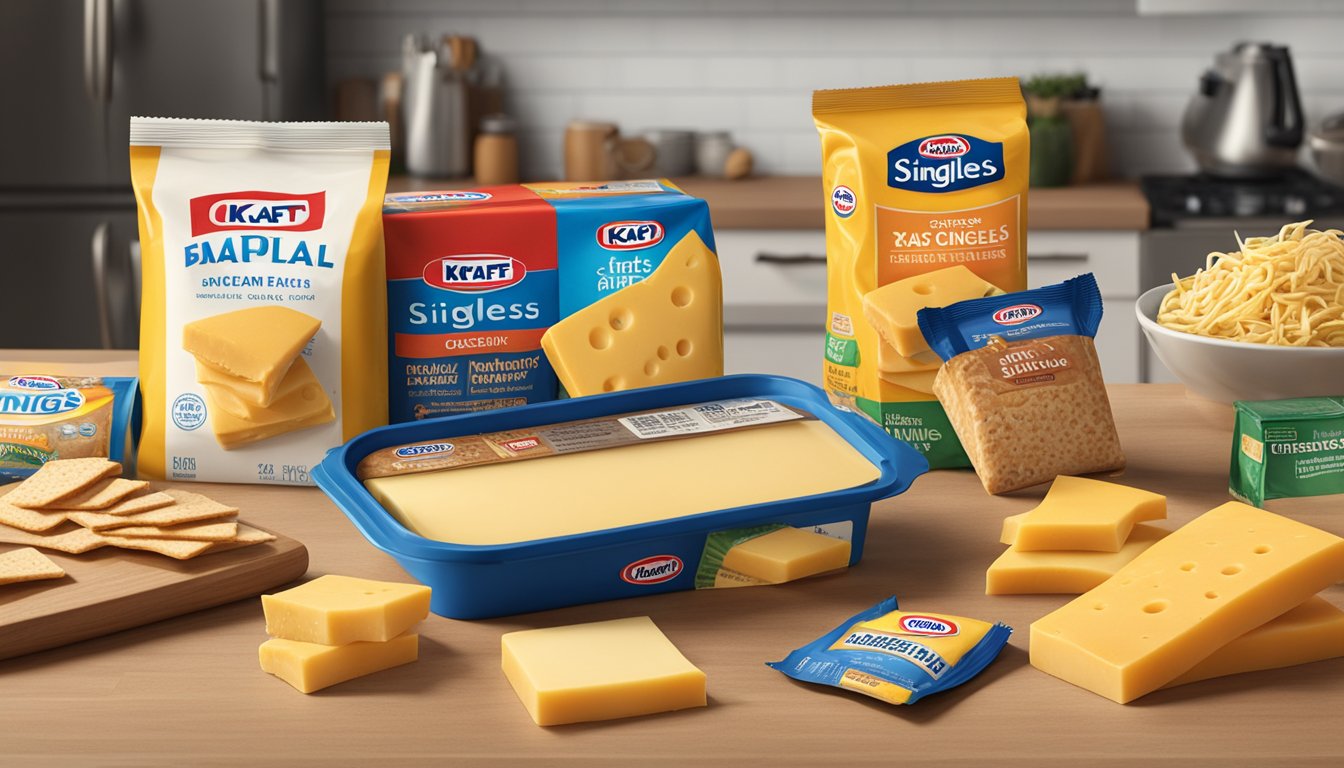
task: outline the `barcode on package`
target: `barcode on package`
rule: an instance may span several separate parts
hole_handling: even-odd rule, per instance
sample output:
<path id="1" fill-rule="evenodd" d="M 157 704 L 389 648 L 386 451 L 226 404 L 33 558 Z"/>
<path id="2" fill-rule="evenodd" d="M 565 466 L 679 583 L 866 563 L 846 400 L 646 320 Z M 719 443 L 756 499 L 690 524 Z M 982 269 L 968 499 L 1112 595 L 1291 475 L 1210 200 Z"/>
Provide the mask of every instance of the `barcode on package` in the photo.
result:
<path id="1" fill-rule="evenodd" d="M 710 402 L 663 411 L 622 417 L 616 420 L 638 439 L 645 439 L 710 432 L 747 426 L 802 419 L 803 415 L 770 400 L 752 399 L 736 399 Z"/>

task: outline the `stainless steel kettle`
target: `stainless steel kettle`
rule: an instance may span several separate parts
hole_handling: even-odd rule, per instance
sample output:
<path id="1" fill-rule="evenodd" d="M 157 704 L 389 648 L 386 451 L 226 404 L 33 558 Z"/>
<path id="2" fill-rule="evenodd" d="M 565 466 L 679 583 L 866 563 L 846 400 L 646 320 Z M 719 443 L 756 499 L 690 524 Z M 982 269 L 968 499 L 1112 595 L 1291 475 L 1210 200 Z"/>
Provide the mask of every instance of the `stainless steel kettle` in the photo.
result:
<path id="1" fill-rule="evenodd" d="M 1198 91 L 1187 104 L 1182 123 L 1182 141 L 1203 171 L 1215 175 L 1235 177 L 1253 177 L 1277 174 L 1297 165 L 1297 150 L 1303 139 L 1303 115 L 1288 47 L 1244 42 L 1216 56 L 1214 67 L 1201 76 Z"/>

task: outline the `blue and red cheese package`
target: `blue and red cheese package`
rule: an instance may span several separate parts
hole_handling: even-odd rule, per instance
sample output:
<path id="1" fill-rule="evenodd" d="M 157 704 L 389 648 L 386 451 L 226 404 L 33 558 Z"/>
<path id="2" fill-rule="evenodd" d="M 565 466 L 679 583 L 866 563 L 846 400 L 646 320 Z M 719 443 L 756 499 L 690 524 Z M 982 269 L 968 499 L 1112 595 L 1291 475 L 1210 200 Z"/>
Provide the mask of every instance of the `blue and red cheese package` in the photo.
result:
<path id="1" fill-rule="evenodd" d="M 558 322 L 653 276 L 670 252 L 693 231 L 709 250 L 716 288 L 718 277 L 708 205 L 664 182 L 650 180 L 602 183 L 557 183 L 387 195 L 384 211 L 387 270 L 390 418 L 392 423 L 553 400 L 561 393 L 555 365 L 542 348 L 542 337 Z M 616 332 L 643 333 L 645 328 L 613 328 Z M 619 388 L 664 382 L 654 378 Z M 635 303 L 629 309 L 637 314 L 648 309 Z M 721 329 L 717 372 L 722 368 Z"/>

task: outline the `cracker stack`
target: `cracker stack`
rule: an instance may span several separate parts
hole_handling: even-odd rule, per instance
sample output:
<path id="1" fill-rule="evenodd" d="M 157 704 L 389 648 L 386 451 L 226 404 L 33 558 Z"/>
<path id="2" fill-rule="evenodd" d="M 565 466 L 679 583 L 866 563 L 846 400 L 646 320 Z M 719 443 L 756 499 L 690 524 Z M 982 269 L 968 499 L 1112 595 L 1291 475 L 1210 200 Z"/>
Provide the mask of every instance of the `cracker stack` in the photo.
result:
<path id="1" fill-rule="evenodd" d="M 22 482 L 0 487 L 0 543 L 16 544 L 78 554 L 108 546 L 152 552 L 184 561 L 204 554 L 275 540 L 275 536 L 237 521 L 238 509 L 215 501 L 197 493 L 173 489 L 153 491 L 145 481 L 120 479 L 121 465 L 98 457 L 50 461 Z M 0 584 L 5 579 L 0 568 Z M 59 578 L 61 574 L 39 578 Z"/>

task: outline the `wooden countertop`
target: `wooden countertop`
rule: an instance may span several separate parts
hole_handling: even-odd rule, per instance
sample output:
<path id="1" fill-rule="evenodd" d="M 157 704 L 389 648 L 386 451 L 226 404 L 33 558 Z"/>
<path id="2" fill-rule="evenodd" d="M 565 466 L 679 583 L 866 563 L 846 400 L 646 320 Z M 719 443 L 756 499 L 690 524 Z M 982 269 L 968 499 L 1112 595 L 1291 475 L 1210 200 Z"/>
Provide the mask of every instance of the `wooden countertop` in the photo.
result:
<path id="1" fill-rule="evenodd" d="M 735 181 L 698 177 L 679 178 L 673 181 L 688 193 L 709 201 L 714 227 L 725 229 L 823 229 L 825 200 L 819 177 L 764 176 Z M 1149 205 L 1134 181 L 1119 181 L 1110 183 L 1060 188 L 1032 189 L 1028 196 L 1029 228 L 1039 230 L 1146 230 L 1149 225 Z M 388 192 L 451 188 L 471 188 L 471 180 L 439 180 L 394 176 L 389 181 Z"/>
<path id="2" fill-rule="evenodd" d="M 468 623 L 432 616 L 423 625 L 420 661 L 307 696 L 258 670 L 257 647 L 265 638 L 259 600 L 249 600 L 101 638 L 0 663 L 7 706 L 0 727 L 3 754 L 27 766 L 85 763 L 128 765 L 300 764 L 437 765 L 517 764 L 617 766 L 902 764 L 976 766 L 1088 766 L 1339 765 L 1344 763 L 1344 732 L 1339 725 L 1344 659 L 1208 681 L 1149 695 L 1131 706 L 1118 705 L 1037 671 L 1027 661 L 1028 624 L 1069 599 L 1062 596 L 986 597 L 982 571 L 998 555 L 1000 519 L 1033 506 L 1044 490 L 988 498 L 968 471 L 942 471 L 923 477 L 903 496 L 875 505 L 864 560 L 845 574 L 774 587 L 669 594 Z M 499 670 L 499 636 L 508 630 L 648 614 L 708 677 L 709 707 L 630 720 L 545 729 L 534 726 Z M 985 673 L 967 685 L 907 707 L 893 707 L 843 692 L 797 683 L 764 666 L 891 593 L 906 607 L 1005 621 L 1016 629 L 1011 645 Z M 1187 399 L 1177 385 L 1118 385 L 1110 389 L 1129 464 L 1124 481 L 1169 495 L 1173 525 L 1225 501 L 1231 410 Z M 242 508 L 246 517 L 307 543 L 313 575 L 334 572 L 380 579 L 408 580 L 391 559 L 370 546 L 317 489 L 214 485 L 204 491 Z M 1338 497 L 1274 502 L 1275 510 L 1344 535 Z M 1324 593 L 1344 605 L 1344 586 Z"/>

